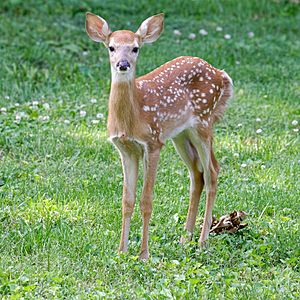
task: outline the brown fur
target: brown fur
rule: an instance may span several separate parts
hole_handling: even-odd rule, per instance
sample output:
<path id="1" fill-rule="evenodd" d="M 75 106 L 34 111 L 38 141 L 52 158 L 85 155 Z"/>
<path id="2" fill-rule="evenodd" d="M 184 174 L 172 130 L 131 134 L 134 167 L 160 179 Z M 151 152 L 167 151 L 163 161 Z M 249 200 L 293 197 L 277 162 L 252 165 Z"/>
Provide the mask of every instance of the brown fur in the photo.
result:
<path id="1" fill-rule="evenodd" d="M 109 102 L 108 131 L 110 136 L 119 135 L 117 134 L 133 137 L 137 131 L 136 125 L 140 123 L 140 107 L 137 96 L 138 92 L 131 82 L 121 82 L 112 84 Z"/>
<path id="2" fill-rule="evenodd" d="M 138 38 L 136 34 L 128 30 L 119 30 L 110 34 L 109 38 L 111 39 L 113 38 L 115 43 L 121 44 L 125 44 L 127 45 L 133 43 L 134 43 L 135 39 L 137 39 Z"/>
<path id="3" fill-rule="evenodd" d="M 233 87 L 231 79 L 226 75 L 222 78 L 223 93 L 220 96 L 214 115 L 214 122 L 217 121 L 219 121 L 222 117 L 227 106 L 228 102 L 229 99 L 233 97 Z"/>

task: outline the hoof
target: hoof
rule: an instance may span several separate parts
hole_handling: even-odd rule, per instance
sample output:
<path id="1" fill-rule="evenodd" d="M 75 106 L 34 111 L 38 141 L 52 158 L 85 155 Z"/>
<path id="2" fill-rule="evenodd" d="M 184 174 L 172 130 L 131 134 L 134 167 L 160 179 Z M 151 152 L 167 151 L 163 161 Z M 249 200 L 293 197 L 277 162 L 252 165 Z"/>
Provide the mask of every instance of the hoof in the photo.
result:
<path id="1" fill-rule="evenodd" d="M 181 236 L 179 243 L 182 245 L 189 243 L 191 241 L 191 237 Z"/>
<path id="2" fill-rule="evenodd" d="M 187 234 L 182 235 L 180 239 L 179 243 L 183 245 L 184 244 L 189 243 L 192 239 L 192 233 L 188 232 L 185 233 Z"/>
<path id="3" fill-rule="evenodd" d="M 200 238 L 198 244 L 200 249 L 204 249 L 208 248 L 208 240 L 202 240 Z"/>
<path id="4" fill-rule="evenodd" d="M 127 252 L 127 248 L 123 247 L 120 247 L 118 250 L 118 254 L 126 253 Z"/>
<path id="5" fill-rule="evenodd" d="M 149 252 L 145 250 L 141 252 L 139 256 L 139 260 L 146 261 L 149 259 Z"/>

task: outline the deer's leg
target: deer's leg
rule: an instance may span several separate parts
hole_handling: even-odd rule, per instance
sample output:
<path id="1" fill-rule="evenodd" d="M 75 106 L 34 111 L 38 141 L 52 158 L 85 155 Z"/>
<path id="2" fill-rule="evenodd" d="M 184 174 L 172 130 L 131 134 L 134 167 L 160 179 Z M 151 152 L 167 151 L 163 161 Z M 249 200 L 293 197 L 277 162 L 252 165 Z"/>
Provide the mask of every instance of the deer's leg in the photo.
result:
<path id="1" fill-rule="evenodd" d="M 217 181 L 219 166 L 216 160 L 213 152 L 211 138 L 202 138 L 199 134 L 197 130 L 193 129 L 190 132 L 190 137 L 194 146 L 195 146 L 199 154 L 204 173 L 204 180 L 206 191 L 206 202 L 205 209 L 204 220 L 200 237 L 199 241 L 199 245 L 203 246 L 208 237 L 212 221 L 212 213 L 217 187 Z"/>
<path id="2" fill-rule="evenodd" d="M 207 183 L 206 188 L 206 201 L 204 219 L 203 225 L 199 241 L 199 246 L 204 246 L 209 234 L 212 222 L 212 212 L 216 195 L 217 189 L 217 181 L 219 170 L 219 166 L 216 160 L 215 160 L 212 148 L 210 150 L 211 154 L 210 157 L 210 161 L 208 162 L 207 175 L 204 180 L 206 180 Z"/>
<path id="3" fill-rule="evenodd" d="M 152 211 L 152 205 L 153 189 L 155 181 L 160 151 L 160 148 L 155 150 L 145 150 L 144 157 L 144 183 L 141 197 L 140 206 L 141 213 L 143 222 L 142 237 L 141 248 L 139 258 L 145 260 L 149 258 L 148 240 L 149 232 L 149 223 Z"/>
<path id="4" fill-rule="evenodd" d="M 128 248 L 128 243 L 131 217 L 133 213 L 135 204 L 136 192 L 136 188 L 138 173 L 138 167 L 139 155 L 137 150 L 134 146 L 130 147 L 120 143 L 115 143 L 120 153 L 121 158 L 122 162 L 123 172 L 123 185 L 122 208 L 122 227 L 120 243 L 119 248 L 119 252 L 126 252 Z"/>
<path id="5" fill-rule="evenodd" d="M 197 215 L 198 211 L 200 197 L 203 189 L 204 183 L 203 177 L 202 168 L 199 156 L 196 150 L 190 141 L 185 132 L 173 139 L 174 145 L 178 153 L 187 166 L 189 171 L 190 181 L 190 202 L 185 227 L 186 232 L 187 230 L 187 236 L 183 235 L 180 240 L 181 244 L 191 240 L 193 233 L 195 225 Z"/>

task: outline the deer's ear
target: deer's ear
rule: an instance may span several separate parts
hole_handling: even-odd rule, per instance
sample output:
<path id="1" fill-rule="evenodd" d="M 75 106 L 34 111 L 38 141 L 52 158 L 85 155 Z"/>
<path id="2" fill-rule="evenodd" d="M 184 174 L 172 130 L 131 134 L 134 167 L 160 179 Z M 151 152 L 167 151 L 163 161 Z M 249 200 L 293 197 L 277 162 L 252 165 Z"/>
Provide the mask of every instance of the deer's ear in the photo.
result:
<path id="1" fill-rule="evenodd" d="M 88 35 L 93 41 L 98 42 L 102 42 L 106 44 L 108 43 L 108 38 L 111 32 L 109 28 L 108 23 L 102 18 L 94 14 L 88 12 L 87 14 L 86 12 L 86 31 Z"/>
<path id="2" fill-rule="evenodd" d="M 143 43 L 151 43 L 157 40 L 162 32 L 163 31 L 164 21 L 164 13 L 156 15 L 150 17 L 143 22 L 136 33 L 138 35 L 139 35 Z"/>

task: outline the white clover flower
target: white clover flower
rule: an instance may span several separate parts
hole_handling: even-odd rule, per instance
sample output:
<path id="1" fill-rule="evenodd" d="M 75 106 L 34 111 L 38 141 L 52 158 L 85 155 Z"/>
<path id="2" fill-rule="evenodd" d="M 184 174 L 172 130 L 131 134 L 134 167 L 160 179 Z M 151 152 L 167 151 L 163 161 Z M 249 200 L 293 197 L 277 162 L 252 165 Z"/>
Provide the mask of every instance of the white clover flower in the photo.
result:
<path id="1" fill-rule="evenodd" d="M 67 118 L 65 121 L 64 119 L 64 124 L 70 124 L 70 122 Z"/>
<path id="2" fill-rule="evenodd" d="M 256 130 L 257 135 L 258 134 L 262 133 L 263 130 L 259 128 L 259 129 Z"/>
<path id="3" fill-rule="evenodd" d="M 239 124 L 238 122 L 237 127 L 242 127 L 244 125 L 240 123 Z"/>
<path id="4" fill-rule="evenodd" d="M 86 56 L 90 53 L 87 51 L 83 51 L 82 54 L 84 56 Z"/>
<path id="5" fill-rule="evenodd" d="M 241 165 L 242 169 L 243 168 L 247 167 L 247 165 L 248 164 L 244 163 L 242 164 Z"/>
<path id="6" fill-rule="evenodd" d="M 10 98 L 10 96 L 6 95 L 4 98 L 7 100 L 11 99 Z"/>
<path id="7" fill-rule="evenodd" d="M 80 117 L 85 117 L 87 113 L 86 111 L 82 110 L 81 109 L 79 113 Z"/>
<path id="8" fill-rule="evenodd" d="M 21 105 L 18 103 L 13 104 L 16 106 L 14 107 L 19 107 Z"/>
<path id="9" fill-rule="evenodd" d="M 93 98 L 89 100 L 91 101 L 89 102 L 93 103 L 97 103 L 97 99 Z"/>
<path id="10" fill-rule="evenodd" d="M 94 119 L 90 121 L 92 122 L 90 123 L 94 124 L 98 124 L 99 122 L 99 120 Z"/>
<path id="11" fill-rule="evenodd" d="M 49 110 L 50 109 L 50 105 L 47 103 L 43 103 L 43 106 L 45 110 Z"/>
<path id="12" fill-rule="evenodd" d="M 2 113 L 8 112 L 6 111 L 8 110 L 4 107 L 3 106 L 0 110 Z"/>
<path id="13" fill-rule="evenodd" d="M 101 113 L 98 113 L 96 116 L 96 118 L 101 119 L 105 116 Z"/>
<path id="14" fill-rule="evenodd" d="M 261 122 L 261 119 L 260 118 L 256 118 L 256 122 Z"/>
<path id="15" fill-rule="evenodd" d="M 248 36 L 249 38 L 253 38 L 254 37 L 254 33 L 252 32 L 248 32 Z"/>
<path id="16" fill-rule="evenodd" d="M 36 106 L 40 103 L 39 102 L 35 100 L 36 101 L 32 101 L 32 105 L 35 106 Z"/>
<path id="17" fill-rule="evenodd" d="M 234 153 L 233 156 L 235 157 L 239 157 L 239 153 Z"/>
<path id="18" fill-rule="evenodd" d="M 175 29 L 173 32 L 174 35 L 179 36 L 182 34 L 179 30 Z"/>
<path id="19" fill-rule="evenodd" d="M 226 34 L 225 33 L 224 38 L 227 40 L 231 39 L 231 35 L 230 34 Z"/>
<path id="20" fill-rule="evenodd" d="M 223 28 L 219 26 L 217 26 L 216 29 L 216 31 L 220 32 L 223 31 Z"/>
<path id="21" fill-rule="evenodd" d="M 173 215 L 174 222 L 177 223 L 178 223 L 179 218 L 177 213 Z"/>
<path id="22" fill-rule="evenodd" d="M 38 120 L 40 121 L 44 121 L 45 122 L 49 121 L 50 117 L 47 115 L 43 116 L 39 116 Z"/>
<path id="23" fill-rule="evenodd" d="M 240 61 L 236 61 L 236 64 L 239 65 L 240 65 Z"/>
<path id="24" fill-rule="evenodd" d="M 265 169 L 267 167 L 265 165 L 261 165 L 261 169 Z"/>
<path id="25" fill-rule="evenodd" d="M 199 32 L 199 34 L 204 36 L 208 35 L 208 32 L 204 29 L 200 29 Z"/>
<path id="26" fill-rule="evenodd" d="M 15 114 L 15 118 L 18 122 L 19 121 L 23 118 L 28 118 L 28 115 L 24 112 L 18 112 Z"/>
<path id="27" fill-rule="evenodd" d="M 294 120 L 290 123 L 294 126 L 298 125 L 298 121 L 296 120 Z"/>
<path id="28" fill-rule="evenodd" d="M 298 132 L 300 130 L 298 128 L 294 128 L 293 130 L 294 132 Z"/>
<path id="29" fill-rule="evenodd" d="M 196 34 L 194 33 L 190 33 L 188 36 L 188 38 L 193 40 L 194 39 L 196 38 Z"/>

